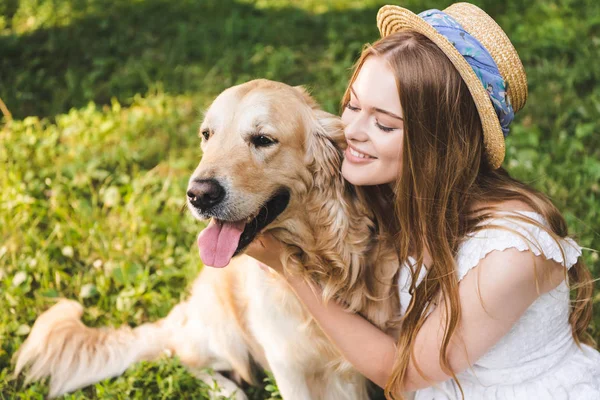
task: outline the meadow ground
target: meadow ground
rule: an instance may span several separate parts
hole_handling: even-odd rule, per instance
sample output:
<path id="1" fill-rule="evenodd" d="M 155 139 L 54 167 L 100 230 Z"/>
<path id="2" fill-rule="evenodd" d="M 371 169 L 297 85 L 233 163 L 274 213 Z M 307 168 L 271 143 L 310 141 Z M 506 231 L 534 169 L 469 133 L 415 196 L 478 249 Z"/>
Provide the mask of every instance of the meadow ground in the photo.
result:
<path id="1" fill-rule="evenodd" d="M 86 306 L 85 323 L 94 326 L 129 324 L 133 326 L 165 316 L 171 307 L 186 296 L 186 289 L 201 267 L 194 240 L 202 227 L 182 210 L 188 177 L 201 157 L 196 128 L 209 101 L 225 87 L 259 77 L 307 85 L 326 110 L 336 113 L 351 68 L 364 44 L 376 40 L 375 14 L 384 1 L 324 0 L 178 0 L 0 0 L 0 97 L 9 109 L 0 126 L 0 381 L 0 399 L 42 399 L 48 388 L 44 383 L 27 386 L 12 377 L 11 357 L 25 338 L 36 316 L 62 297 L 77 299 Z M 523 60 L 529 79 L 530 97 L 524 110 L 518 115 L 508 139 L 505 165 L 512 175 L 547 193 L 565 216 L 572 232 L 584 247 L 600 250 L 600 69 L 596 60 L 600 50 L 600 2 L 593 0 L 518 1 L 500 2 L 488 0 L 474 2 L 494 16 L 511 38 Z M 204 399 L 209 388 L 195 380 L 176 360 L 164 359 L 136 366 L 119 377 L 69 395 L 66 399 Z M 278 398 L 275 382 L 266 375 L 265 386 L 248 392 L 253 399 Z M 402 5 L 415 11 L 448 6 L 450 1 L 406 0 Z M 600 340 L 600 293 L 595 293 L 596 308 L 590 332 Z M 596 277 L 600 276 L 599 253 L 589 250 L 583 256 Z"/>

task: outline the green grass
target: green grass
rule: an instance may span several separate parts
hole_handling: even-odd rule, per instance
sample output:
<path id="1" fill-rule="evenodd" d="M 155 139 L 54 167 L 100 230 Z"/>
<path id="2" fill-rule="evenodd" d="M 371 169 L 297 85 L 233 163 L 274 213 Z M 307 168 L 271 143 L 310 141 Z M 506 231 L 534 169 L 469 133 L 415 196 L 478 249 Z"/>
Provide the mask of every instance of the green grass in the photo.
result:
<path id="1" fill-rule="evenodd" d="M 48 390 L 45 384 L 24 385 L 12 377 L 11 356 L 25 338 L 36 316 L 53 304 L 57 296 L 77 299 L 86 306 L 85 322 L 93 326 L 129 324 L 134 325 L 159 318 L 186 295 L 186 289 L 201 267 L 194 242 L 201 226 L 182 210 L 188 177 L 200 159 L 196 127 L 211 98 L 227 87 L 259 76 L 308 86 L 327 110 L 336 112 L 350 69 L 364 43 L 378 38 L 374 20 L 380 1 L 184 0 L 178 2 L 162 0 L 113 1 L 103 0 L 0 0 L 0 95 L 15 119 L 4 119 L 0 134 L 0 311 L 0 399 L 41 399 Z M 512 1 L 507 4 L 489 0 L 478 3 L 505 28 L 522 58 L 529 77 L 529 102 L 516 120 L 507 143 L 507 166 L 513 175 L 548 193 L 565 215 L 571 230 L 583 246 L 600 250 L 600 70 L 596 58 L 600 51 L 600 3 L 593 1 Z M 67 399 L 206 398 L 208 387 L 197 382 L 175 359 L 140 364 L 119 378 L 108 380 L 72 395 Z M 450 2 L 410 0 L 402 4 L 416 11 L 447 6 Z M 583 256 L 597 278 L 600 274 L 599 254 L 587 250 Z M 251 394 L 256 400 L 269 397 L 276 388 L 267 376 L 268 384 Z M 590 332 L 600 341 L 600 312 L 597 305 Z"/>
<path id="2" fill-rule="evenodd" d="M 58 116 L 53 123 L 33 117 L 7 123 L 0 134 L 3 143 L 10 143 L 0 157 L 9 173 L 0 177 L 2 212 L 0 220 L 2 239 L 0 250 L 1 308 L 6 311 L 0 318 L 0 367 L 0 392 L 8 398 L 42 398 L 46 385 L 34 385 L 23 389 L 18 381 L 10 379 L 10 357 L 24 339 L 37 314 L 51 305 L 58 296 L 77 299 L 87 306 L 84 321 L 94 326 L 127 324 L 134 325 L 166 315 L 172 306 L 185 297 L 187 284 L 198 274 L 200 266 L 193 240 L 201 227 L 181 210 L 184 190 L 189 174 L 199 159 L 196 131 L 198 114 L 195 104 L 203 104 L 202 100 L 156 94 L 134 100 L 130 107 L 123 108 L 115 101 L 112 106 L 98 107 L 93 105 Z M 208 390 L 183 369 L 175 360 L 163 360 L 158 363 L 137 366 L 123 377 L 74 394 L 73 399 L 94 397 L 103 398 L 158 398 L 156 392 L 164 399 L 203 398 Z"/>

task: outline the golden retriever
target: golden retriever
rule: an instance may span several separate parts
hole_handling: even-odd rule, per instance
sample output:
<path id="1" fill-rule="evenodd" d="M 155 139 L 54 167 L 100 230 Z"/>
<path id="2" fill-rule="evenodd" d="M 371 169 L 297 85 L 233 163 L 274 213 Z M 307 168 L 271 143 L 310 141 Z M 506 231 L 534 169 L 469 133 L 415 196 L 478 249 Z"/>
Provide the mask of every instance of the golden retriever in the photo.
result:
<path id="1" fill-rule="evenodd" d="M 222 392 L 214 394 L 244 399 L 245 395 L 234 383 L 218 372 L 211 376 L 203 368 L 229 372 L 253 384 L 253 364 L 272 371 L 284 399 L 368 399 L 367 380 L 345 361 L 310 316 L 281 277 L 257 266 L 255 260 L 241 254 L 258 234 L 268 231 L 285 244 L 286 254 L 282 262 L 289 273 L 301 274 L 322 287 L 327 296 L 345 304 L 349 311 L 360 313 L 381 329 L 393 333 L 399 308 L 397 288 L 394 284 L 399 266 L 393 246 L 379 232 L 370 206 L 358 190 L 343 180 L 340 169 L 345 141 L 341 119 L 322 110 L 302 88 L 265 80 L 255 80 L 226 90 L 210 105 L 200 129 L 203 157 L 190 179 L 188 189 L 188 207 L 196 219 L 212 219 L 197 241 L 204 264 L 222 268 L 204 268 L 194 283 L 188 300 L 176 306 L 166 318 L 134 328 L 126 327 L 97 329 L 86 327 L 80 320 L 84 308 L 74 301 L 63 300 L 38 317 L 28 338 L 16 355 L 16 373 L 26 370 L 28 381 L 50 377 L 50 397 L 56 396 L 122 373 L 133 363 L 158 357 L 166 352 L 177 356 L 204 380 L 218 382 Z"/>

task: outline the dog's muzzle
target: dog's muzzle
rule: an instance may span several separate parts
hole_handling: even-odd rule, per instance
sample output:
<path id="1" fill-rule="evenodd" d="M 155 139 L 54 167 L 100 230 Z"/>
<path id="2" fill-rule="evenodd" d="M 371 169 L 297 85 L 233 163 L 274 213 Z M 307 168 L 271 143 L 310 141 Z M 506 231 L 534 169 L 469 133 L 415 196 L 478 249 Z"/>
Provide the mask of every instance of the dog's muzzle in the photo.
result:
<path id="1" fill-rule="evenodd" d="M 225 190 L 216 179 L 205 179 L 203 180 L 194 180 L 189 184 L 187 194 L 188 199 L 191 205 L 198 209 L 202 213 L 219 204 L 225 198 Z"/>

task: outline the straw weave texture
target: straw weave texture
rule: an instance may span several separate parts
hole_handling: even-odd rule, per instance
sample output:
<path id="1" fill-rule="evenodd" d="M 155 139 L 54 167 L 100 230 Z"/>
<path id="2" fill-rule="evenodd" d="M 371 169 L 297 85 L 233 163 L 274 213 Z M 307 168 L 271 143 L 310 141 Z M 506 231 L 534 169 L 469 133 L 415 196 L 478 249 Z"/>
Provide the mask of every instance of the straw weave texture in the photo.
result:
<path id="1" fill-rule="evenodd" d="M 469 64 L 453 45 L 424 20 L 409 10 L 396 6 L 388 6 L 381 7 L 377 16 L 377 24 L 382 37 L 404 30 L 410 30 L 423 34 L 435 43 L 446 55 L 456 68 L 465 82 L 473 98 L 479 114 L 483 128 L 487 162 L 495 169 L 501 166 L 505 155 L 505 147 L 504 136 L 496 113 L 487 91 Z M 515 112 L 521 109 L 526 101 L 528 92 L 525 72 L 517 53 L 507 36 L 493 19 L 476 6 L 466 3 L 456 3 L 443 11 L 449 15 L 459 23 L 488 50 L 496 63 L 501 74 L 507 85 L 507 94 Z"/>

